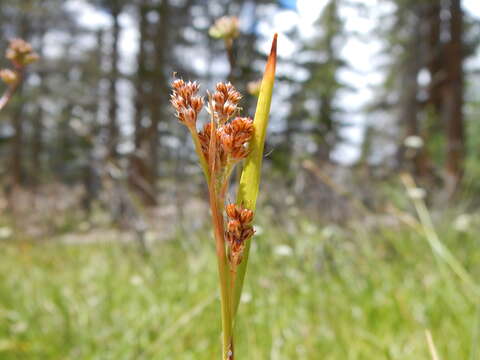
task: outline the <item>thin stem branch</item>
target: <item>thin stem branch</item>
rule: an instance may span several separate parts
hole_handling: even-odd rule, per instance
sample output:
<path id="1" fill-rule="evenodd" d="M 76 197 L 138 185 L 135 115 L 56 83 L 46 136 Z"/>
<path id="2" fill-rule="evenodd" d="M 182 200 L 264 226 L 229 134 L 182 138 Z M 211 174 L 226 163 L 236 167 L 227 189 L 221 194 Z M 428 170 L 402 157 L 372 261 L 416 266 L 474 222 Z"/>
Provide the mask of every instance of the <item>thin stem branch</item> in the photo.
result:
<path id="1" fill-rule="evenodd" d="M 199 158 L 202 169 L 205 177 L 208 183 L 210 182 L 210 174 L 207 162 L 203 153 L 199 137 L 197 131 L 195 127 L 191 127 L 189 126 L 188 128 L 191 134 L 195 147 L 196 152 Z"/>
<path id="2" fill-rule="evenodd" d="M 235 68 L 235 57 L 233 49 L 233 39 L 231 38 L 226 38 L 225 41 L 225 46 L 227 54 L 230 69 L 229 73 L 228 78 L 229 81 L 233 81 L 233 77 Z"/>
<path id="3" fill-rule="evenodd" d="M 228 267 L 225 246 L 223 218 L 219 193 L 217 187 L 217 178 L 215 169 L 216 157 L 216 124 L 212 117 L 211 126 L 211 132 L 209 148 L 210 170 L 210 177 L 208 183 L 210 204 L 215 237 L 220 287 L 221 299 L 222 327 L 223 338 L 222 359 L 227 360 L 233 360 L 232 314 L 231 308 L 232 302 L 231 298 L 230 275 Z"/>
<path id="4" fill-rule="evenodd" d="M 22 80 L 22 75 L 23 75 L 21 70 L 15 70 L 15 72 L 18 78 L 17 79 L 13 84 L 9 85 L 7 89 L 0 99 L 0 112 L 7 105 L 15 93 L 19 86 Z"/>

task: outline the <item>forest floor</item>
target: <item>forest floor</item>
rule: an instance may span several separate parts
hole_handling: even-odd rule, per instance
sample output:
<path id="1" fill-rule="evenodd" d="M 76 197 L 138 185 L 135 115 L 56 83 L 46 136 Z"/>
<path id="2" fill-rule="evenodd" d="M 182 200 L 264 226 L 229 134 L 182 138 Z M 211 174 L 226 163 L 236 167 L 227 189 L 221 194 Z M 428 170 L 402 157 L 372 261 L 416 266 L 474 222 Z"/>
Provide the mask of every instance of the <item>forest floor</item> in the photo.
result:
<path id="1" fill-rule="evenodd" d="M 480 222 L 470 222 L 467 226 L 443 219 L 437 221 L 439 238 L 470 277 L 459 276 L 442 254 L 433 252 L 422 231 L 407 225 L 367 227 L 360 225 L 320 227 L 304 219 L 298 219 L 289 225 L 287 232 L 278 225 L 268 227 L 269 221 L 262 224 L 255 239 L 237 326 L 237 355 L 239 359 L 416 359 L 432 359 L 425 333 L 430 333 L 441 359 L 480 359 L 480 310 L 478 292 L 466 279 L 480 279 Z M 205 231 L 194 234 L 181 234 L 153 243 L 147 256 L 143 256 L 135 242 L 66 242 L 64 236 L 43 241 L 12 238 L 0 241 L 0 359 L 162 359 L 218 359 L 220 350 L 220 325 L 214 245 Z"/>

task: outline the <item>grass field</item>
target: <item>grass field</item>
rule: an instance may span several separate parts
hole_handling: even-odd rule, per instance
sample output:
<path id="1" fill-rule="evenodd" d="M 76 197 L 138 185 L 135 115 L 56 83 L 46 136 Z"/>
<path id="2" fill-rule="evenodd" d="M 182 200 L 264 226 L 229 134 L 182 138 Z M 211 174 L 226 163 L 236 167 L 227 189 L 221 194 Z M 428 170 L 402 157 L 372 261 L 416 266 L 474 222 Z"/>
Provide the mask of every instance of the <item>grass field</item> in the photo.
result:
<path id="1" fill-rule="evenodd" d="M 331 226 L 321 229 L 305 221 L 297 221 L 290 230 L 263 231 L 256 238 L 240 313 L 237 359 L 431 359 L 425 335 L 426 328 L 430 331 L 441 359 L 480 359 L 480 346 L 478 298 L 431 249 L 421 233 L 404 225 L 378 227 L 367 230 L 361 225 L 343 229 Z M 147 259 L 141 256 L 133 244 L 104 243 L 79 245 L 64 244 L 55 240 L 33 243 L 14 239 L 0 244 L 0 359 L 163 359 L 220 359 L 220 322 L 218 310 L 217 281 L 213 242 L 206 236 L 195 237 L 190 235 L 157 243 Z M 466 232 L 457 231 L 446 221 L 441 221 L 439 232 L 442 240 L 474 279 L 480 279 L 480 233 L 478 225 L 474 225 Z"/>

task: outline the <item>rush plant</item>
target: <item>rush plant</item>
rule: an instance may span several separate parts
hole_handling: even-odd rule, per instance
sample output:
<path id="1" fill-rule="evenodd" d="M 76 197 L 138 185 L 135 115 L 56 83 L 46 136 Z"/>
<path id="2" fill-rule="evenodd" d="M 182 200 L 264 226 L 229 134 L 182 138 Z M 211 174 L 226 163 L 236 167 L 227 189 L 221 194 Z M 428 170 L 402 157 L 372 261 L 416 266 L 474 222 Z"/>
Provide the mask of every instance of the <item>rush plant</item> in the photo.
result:
<path id="1" fill-rule="evenodd" d="M 275 34 L 262 81 L 254 119 L 247 117 L 241 117 L 239 103 L 242 96 L 231 83 L 217 83 L 214 93 L 208 93 L 206 108 L 211 120 L 199 132 L 197 129 L 197 120 L 205 104 L 204 98 L 198 94 L 200 86 L 195 82 L 186 82 L 181 79 L 173 80 L 171 101 L 179 121 L 187 127 L 192 137 L 199 160 L 208 185 L 210 208 L 215 239 L 220 288 L 223 343 L 222 352 L 222 360 L 231 360 L 235 358 L 234 341 L 235 320 L 241 296 L 249 255 L 250 243 L 254 233 L 253 223 L 260 181 L 263 152 L 275 76 L 277 36 Z M 227 203 L 227 196 L 229 189 L 231 175 L 234 167 L 244 160 L 237 196 L 236 203 Z"/>

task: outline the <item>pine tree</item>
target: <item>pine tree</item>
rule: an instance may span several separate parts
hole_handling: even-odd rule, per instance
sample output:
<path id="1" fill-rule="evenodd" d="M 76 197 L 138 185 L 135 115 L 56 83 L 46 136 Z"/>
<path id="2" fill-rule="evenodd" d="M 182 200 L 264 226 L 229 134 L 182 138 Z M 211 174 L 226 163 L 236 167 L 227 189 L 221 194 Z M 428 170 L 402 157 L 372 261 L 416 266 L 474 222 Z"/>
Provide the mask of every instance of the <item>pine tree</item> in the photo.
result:
<path id="1" fill-rule="evenodd" d="M 316 155 L 320 162 L 330 162 L 332 151 L 341 139 L 340 133 L 343 123 L 340 115 L 342 110 L 338 107 L 337 99 L 340 90 L 348 87 L 338 79 L 338 71 L 348 66 L 340 54 L 342 44 L 346 36 L 339 14 L 339 8 L 343 2 L 336 0 L 331 0 L 326 5 L 316 24 L 317 36 L 303 50 L 312 59 L 302 64 L 309 74 L 307 80 L 301 84 L 300 90 L 303 94 L 304 109 L 308 112 L 308 119 L 313 125 L 310 132 L 314 135 L 314 140 L 317 146 Z"/>

